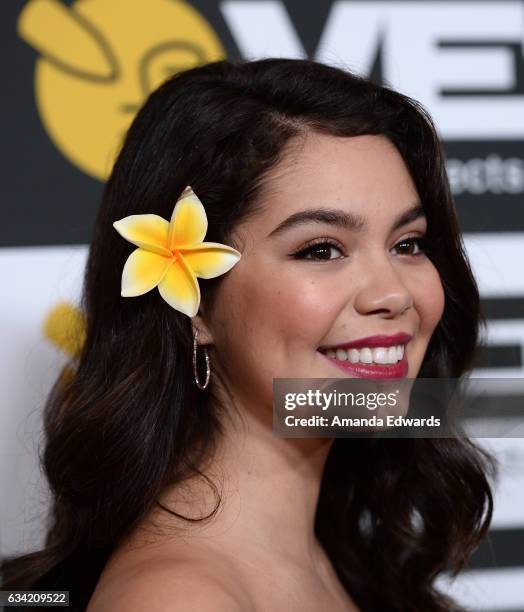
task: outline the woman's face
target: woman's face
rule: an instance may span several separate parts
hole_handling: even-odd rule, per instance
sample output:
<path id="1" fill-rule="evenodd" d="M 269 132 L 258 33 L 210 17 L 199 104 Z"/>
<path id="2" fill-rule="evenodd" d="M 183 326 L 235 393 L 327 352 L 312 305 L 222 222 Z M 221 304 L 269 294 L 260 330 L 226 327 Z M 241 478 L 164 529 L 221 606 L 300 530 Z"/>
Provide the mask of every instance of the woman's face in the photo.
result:
<path id="1" fill-rule="evenodd" d="M 426 229 L 426 217 L 419 215 L 398 227 L 396 221 L 419 202 L 417 191 L 403 160 L 393 144 L 383 136 L 368 135 L 350 138 L 311 134 L 297 144 L 272 172 L 262 194 L 262 210 L 235 230 L 235 239 L 242 254 L 240 261 L 222 280 L 211 317 L 204 323 L 213 347 L 211 367 L 218 367 L 235 396 L 248 402 L 272 404 L 272 378 L 330 378 L 355 377 L 355 372 L 344 371 L 319 350 L 374 335 L 391 335 L 404 331 L 413 337 L 404 347 L 408 365 L 406 377 L 415 378 L 420 368 L 430 339 L 444 309 L 444 294 L 438 271 L 413 239 L 423 237 Z M 318 209 L 336 211 L 334 218 L 282 224 L 292 215 Z M 362 219 L 361 229 L 335 221 L 349 216 Z"/>

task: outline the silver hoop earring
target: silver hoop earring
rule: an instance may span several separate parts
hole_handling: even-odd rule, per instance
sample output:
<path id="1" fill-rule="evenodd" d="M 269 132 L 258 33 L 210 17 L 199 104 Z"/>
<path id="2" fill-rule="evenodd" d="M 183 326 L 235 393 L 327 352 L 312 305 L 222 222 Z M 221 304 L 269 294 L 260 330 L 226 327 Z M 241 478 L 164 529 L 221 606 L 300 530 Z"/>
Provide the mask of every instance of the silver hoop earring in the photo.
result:
<path id="1" fill-rule="evenodd" d="M 205 382 L 201 383 L 198 376 L 197 363 L 197 350 L 198 346 L 197 344 L 198 330 L 196 330 L 194 334 L 193 347 L 193 367 L 194 379 L 197 386 L 202 391 L 206 389 L 209 383 L 210 377 L 210 364 L 208 352 L 207 348 L 203 347 L 204 354 L 206 365 L 206 375 Z"/>

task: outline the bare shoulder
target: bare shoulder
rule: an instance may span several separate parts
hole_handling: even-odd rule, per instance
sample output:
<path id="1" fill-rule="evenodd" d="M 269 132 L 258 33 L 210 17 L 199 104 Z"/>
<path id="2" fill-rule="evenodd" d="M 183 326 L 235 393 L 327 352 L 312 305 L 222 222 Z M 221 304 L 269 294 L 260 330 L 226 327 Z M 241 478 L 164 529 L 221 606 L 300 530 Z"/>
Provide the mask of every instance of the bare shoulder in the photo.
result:
<path id="1" fill-rule="evenodd" d="M 240 585 L 235 586 L 225 577 L 200 564 L 188 561 L 162 563 L 142 564 L 127 574 L 120 575 L 113 580 L 106 580 L 101 588 L 97 586 L 86 612 L 142 612 L 146 610 L 153 612 L 186 612 L 191 609 L 201 612 L 245 612 L 255 610 Z"/>

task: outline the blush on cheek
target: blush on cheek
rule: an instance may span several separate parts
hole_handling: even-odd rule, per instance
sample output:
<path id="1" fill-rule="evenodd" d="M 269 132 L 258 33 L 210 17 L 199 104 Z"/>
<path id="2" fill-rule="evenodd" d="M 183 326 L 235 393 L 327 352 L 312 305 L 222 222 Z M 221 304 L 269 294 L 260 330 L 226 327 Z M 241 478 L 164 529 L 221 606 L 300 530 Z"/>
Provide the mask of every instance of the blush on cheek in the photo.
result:
<path id="1" fill-rule="evenodd" d="M 289 284 L 293 289 L 293 293 L 294 297 L 293 302 L 296 310 L 315 317 L 327 317 L 343 308 L 351 299 L 351 291 L 348 291 L 348 283 L 346 278 L 341 278 L 340 274 L 336 277 L 325 272 L 327 278 L 318 280 L 296 278 L 294 284 Z"/>

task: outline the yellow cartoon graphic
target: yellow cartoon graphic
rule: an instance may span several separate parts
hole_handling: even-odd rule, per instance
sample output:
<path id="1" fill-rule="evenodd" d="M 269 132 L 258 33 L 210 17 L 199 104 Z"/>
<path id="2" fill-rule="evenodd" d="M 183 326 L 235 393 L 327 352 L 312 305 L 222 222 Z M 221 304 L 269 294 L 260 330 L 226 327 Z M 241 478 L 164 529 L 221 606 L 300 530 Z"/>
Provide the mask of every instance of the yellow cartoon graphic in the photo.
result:
<path id="1" fill-rule="evenodd" d="M 170 75 L 185 69 L 224 58 L 225 52 L 220 41 L 209 24 L 197 10 L 183 0 L 77 0 L 69 8 L 59 0 L 29 0 L 19 16 L 17 26 L 19 36 L 41 54 L 35 69 L 35 92 L 39 114 L 47 133 L 65 157 L 84 172 L 103 181 L 107 178 L 124 135 L 138 109 L 152 90 Z"/>
<path id="2" fill-rule="evenodd" d="M 66 302 L 60 302 L 54 306 L 47 316 L 43 324 L 43 335 L 72 360 L 76 359 L 84 344 L 86 332 L 85 327 L 85 319 L 83 314 L 77 306 Z"/>
<path id="3" fill-rule="evenodd" d="M 67 356 L 68 360 L 62 369 L 60 377 L 59 377 L 61 384 L 67 384 L 73 379 L 77 365 L 79 356 L 85 342 L 86 334 L 86 325 L 85 316 L 78 306 L 65 302 L 60 302 L 53 307 L 47 315 L 43 323 L 42 329 L 44 337 L 62 353 Z"/>

